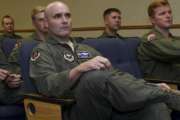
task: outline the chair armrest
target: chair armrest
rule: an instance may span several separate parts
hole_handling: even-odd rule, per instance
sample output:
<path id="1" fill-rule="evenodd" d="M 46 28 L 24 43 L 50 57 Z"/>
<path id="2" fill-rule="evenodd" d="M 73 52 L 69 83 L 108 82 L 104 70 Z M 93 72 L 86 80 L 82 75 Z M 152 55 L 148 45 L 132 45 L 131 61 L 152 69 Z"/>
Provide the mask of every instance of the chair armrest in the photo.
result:
<path id="1" fill-rule="evenodd" d="M 177 91 L 178 87 L 179 85 L 180 87 L 180 82 L 169 80 L 164 80 L 152 78 L 145 77 L 144 80 L 148 81 L 146 82 L 155 83 L 165 83 L 169 85 L 172 89 L 176 89 Z"/>
<path id="2" fill-rule="evenodd" d="M 162 83 L 173 84 L 180 85 L 180 82 L 169 80 L 164 80 L 152 78 L 146 78 L 146 77 L 143 79 L 149 82 L 156 83 Z"/>
<path id="3" fill-rule="evenodd" d="M 68 106 L 74 104 L 76 102 L 75 99 L 65 98 L 55 98 L 44 96 L 45 95 L 36 94 L 32 93 L 34 94 L 24 94 L 24 99 L 31 99 L 45 102 L 57 104 L 61 104 L 61 106 Z"/>

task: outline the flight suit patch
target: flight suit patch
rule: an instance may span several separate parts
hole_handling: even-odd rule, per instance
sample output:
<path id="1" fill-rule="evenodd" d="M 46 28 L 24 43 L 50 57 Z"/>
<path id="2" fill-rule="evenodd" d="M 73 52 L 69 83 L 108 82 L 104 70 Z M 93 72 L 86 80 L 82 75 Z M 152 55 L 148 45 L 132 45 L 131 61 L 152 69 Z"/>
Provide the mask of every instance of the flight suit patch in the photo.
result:
<path id="1" fill-rule="evenodd" d="M 81 51 L 77 53 L 78 58 L 82 59 L 86 59 L 91 58 L 91 54 L 89 52 L 85 51 Z"/>
<path id="2" fill-rule="evenodd" d="M 36 51 L 34 51 L 31 56 L 31 61 L 36 61 L 40 56 L 40 52 Z"/>
<path id="3" fill-rule="evenodd" d="M 74 60 L 74 56 L 70 53 L 65 52 L 64 55 L 64 59 L 70 62 L 73 62 Z"/>
<path id="4" fill-rule="evenodd" d="M 155 40 L 156 39 L 156 35 L 153 33 L 151 33 L 147 36 L 147 40 L 150 42 Z"/>
<path id="5" fill-rule="evenodd" d="M 20 48 L 22 44 L 23 43 L 19 40 L 20 41 L 17 41 L 14 48 Z"/>

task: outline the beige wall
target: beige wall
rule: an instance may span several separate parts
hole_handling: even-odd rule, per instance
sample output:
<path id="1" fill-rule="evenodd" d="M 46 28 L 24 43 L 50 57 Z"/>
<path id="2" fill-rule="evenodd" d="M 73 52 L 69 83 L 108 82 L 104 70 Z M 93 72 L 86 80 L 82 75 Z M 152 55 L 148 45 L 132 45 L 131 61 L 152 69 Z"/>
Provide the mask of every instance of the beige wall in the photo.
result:
<path id="1" fill-rule="evenodd" d="M 148 18 L 146 14 L 146 9 L 148 5 L 152 0 L 62 0 L 64 1 L 69 5 L 72 12 L 73 23 L 73 27 L 84 27 L 99 26 L 103 26 L 102 13 L 106 8 L 111 7 L 115 7 L 119 8 L 122 12 L 123 21 L 122 22 L 123 25 L 138 25 L 149 24 Z M 32 27 L 30 17 L 30 12 L 33 7 L 39 5 L 45 5 L 50 2 L 55 0 L 1 0 L 0 3 L 0 15 L 8 14 L 12 15 L 15 19 L 16 23 L 16 29 L 31 29 Z M 180 23 L 180 17 L 178 13 L 180 10 L 180 0 L 168 0 L 171 4 L 173 10 L 174 18 L 174 23 L 177 23 L 176 24 Z M 98 36 L 102 31 L 88 31 L 84 32 L 73 32 L 73 35 L 91 37 Z M 146 30 L 122 30 L 124 31 L 120 31 L 120 33 L 124 34 L 126 36 L 142 35 Z M 177 33 L 175 34 L 180 34 L 179 30 L 173 30 Z"/>

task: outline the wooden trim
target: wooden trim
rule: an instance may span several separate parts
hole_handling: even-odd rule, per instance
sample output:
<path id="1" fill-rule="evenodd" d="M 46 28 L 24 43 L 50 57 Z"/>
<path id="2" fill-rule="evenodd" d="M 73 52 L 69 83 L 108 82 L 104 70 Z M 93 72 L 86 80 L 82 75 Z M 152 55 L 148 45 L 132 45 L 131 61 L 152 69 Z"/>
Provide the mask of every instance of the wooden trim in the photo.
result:
<path id="1" fill-rule="evenodd" d="M 152 25 L 124 25 L 126 26 L 122 26 L 121 29 L 124 30 L 131 30 L 144 29 L 148 29 L 152 28 Z M 79 31 L 100 31 L 104 29 L 104 27 L 95 27 L 91 26 L 93 27 L 82 27 L 72 28 L 72 31 L 76 31 L 74 32 Z M 34 32 L 34 29 L 19 29 L 15 30 L 15 32 L 24 33 Z M 180 24 L 175 24 L 170 28 L 175 29 L 180 29 Z M 4 31 L 0 30 L 0 34 L 1 33 Z"/>

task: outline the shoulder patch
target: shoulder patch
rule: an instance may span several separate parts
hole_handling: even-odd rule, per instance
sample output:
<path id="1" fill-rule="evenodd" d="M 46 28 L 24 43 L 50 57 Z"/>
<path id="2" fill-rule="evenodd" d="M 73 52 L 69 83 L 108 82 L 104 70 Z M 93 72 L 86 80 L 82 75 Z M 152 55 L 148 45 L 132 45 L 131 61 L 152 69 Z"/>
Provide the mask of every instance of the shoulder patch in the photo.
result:
<path id="1" fill-rule="evenodd" d="M 154 33 L 150 33 L 147 37 L 147 41 L 151 41 L 150 42 L 155 40 L 156 39 L 156 35 Z"/>
<path id="2" fill-rule="evenodd" d="M 23 43 L 19 40 L 18 40 L 15 45 L 15 48 L 20 48 L 22 44 Z"/>
<path id="3" fill-rule="evenodd" d="M 36 51 L 34 51 L 31 56 L 31 61 L 36 61 L 40 56 L 40 52 Z"/>

